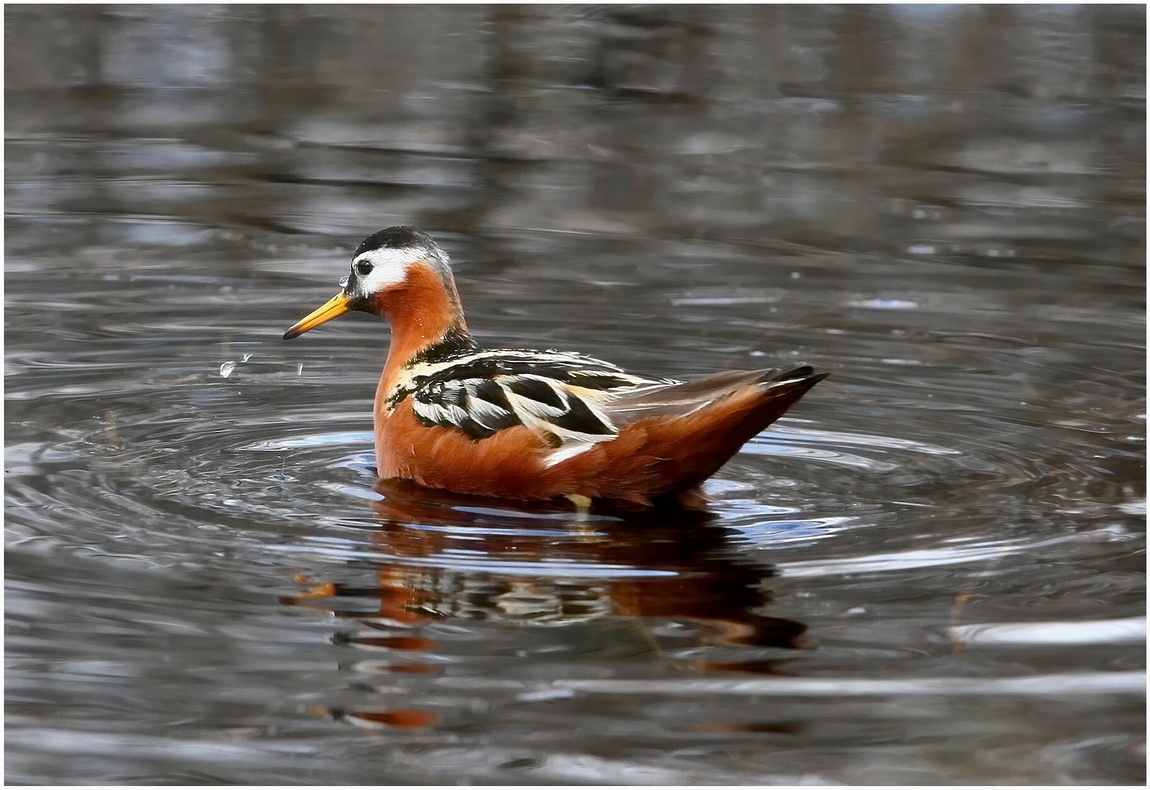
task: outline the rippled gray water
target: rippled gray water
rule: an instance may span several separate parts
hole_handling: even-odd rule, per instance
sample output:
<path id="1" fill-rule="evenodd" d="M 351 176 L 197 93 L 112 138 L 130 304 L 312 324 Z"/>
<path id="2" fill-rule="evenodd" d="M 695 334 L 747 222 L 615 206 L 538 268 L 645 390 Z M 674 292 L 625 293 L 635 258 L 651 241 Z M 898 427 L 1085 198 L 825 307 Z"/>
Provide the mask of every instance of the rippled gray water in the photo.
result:
<path id="1" fill-rule="evenodd" d="M 5 467 L 6 571 L 6 780 L 11 783 L 1143 783 L 1145 754 L 1145 10 L 1138 7 L 487 8 L 26 6 L 6 9 Z M 362 236 L 396 222 L 427 228 L 453 255 L 470 323 L 484 342 L 583 350 L 644 374 L 684 376 L 803 360 L 833 373 L 786 417 L 746 446 L 709 484 L 711 514 L 591 518 L 464 503 L 381 486 L 373 479 L 369 405 L 388 339 L 383 323 L 358 315 L 283 344 L 283 330 L 330 295 Z"/>

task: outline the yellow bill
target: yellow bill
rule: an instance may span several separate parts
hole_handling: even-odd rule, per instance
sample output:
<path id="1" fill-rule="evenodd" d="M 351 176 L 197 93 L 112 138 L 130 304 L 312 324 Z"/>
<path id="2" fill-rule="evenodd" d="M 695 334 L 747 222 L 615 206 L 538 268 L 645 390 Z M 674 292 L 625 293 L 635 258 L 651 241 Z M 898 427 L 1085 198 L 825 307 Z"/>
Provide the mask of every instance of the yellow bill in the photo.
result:
<path id="1" fill-rule="evenodd" d="M 320 307 L 295 324 L 283 335 L 283 339 L 292 339 L 349 311 L 350 299 L 341 291 Z"/>

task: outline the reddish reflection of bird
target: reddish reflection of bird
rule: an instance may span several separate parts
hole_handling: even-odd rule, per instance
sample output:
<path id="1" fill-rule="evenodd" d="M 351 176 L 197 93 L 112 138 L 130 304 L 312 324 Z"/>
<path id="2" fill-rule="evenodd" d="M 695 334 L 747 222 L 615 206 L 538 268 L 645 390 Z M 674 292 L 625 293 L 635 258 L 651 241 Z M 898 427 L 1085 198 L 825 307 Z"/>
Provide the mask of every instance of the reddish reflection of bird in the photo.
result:
<path id="1" fill-rule="evenodd" d="M 657 380 L 628 374 L 613 364 L 574 353 L 517 349 L 482 349 L 469 333 L 446 254 L 425 234 L 407 227 L 391 227 L 369 236 L 356 251 L 342 291 L 284 333 L 289 340 L 351 310 L 369 312 L 389 320 L 394 335 L 373 405 L 378 477 L 409 480 L 429 488 L 504 499 L 537 500 L 567 497 L 584 508 L 597 499 L 644 507 L 665 503 L 698 509 L 706 504 L 698 488 L 753 436 L 776 420 L 826 375 L 807 366 L 718 373 L 689 381 Z"/>
<path id="2" fill-rule="evenodd" d="M 342 707 L 323 712 L 362 727 L 414 728 L 463 722 L 474 714 L 466 711 L 412 707 L 419 698 L 403 689 L 420 689 L 437 676 L 482 676 L 497 664 L 504 675 L 515 676 L 514 666 L 529 667 L 542 656 L 563 655 L 585 640 L 599 640 L 600 649 L 642 656 L 654 666 L 673 666 L 675 672 L 785 674 L 797 648 L 808 647 L 805 624 L 765 613 L 772 603 L 767 584 L 774 570 L 751 559 L 732 533 L 718 527 L 712 514 L 695 511 L 658 511 L 585 517 L 542 506 L 529 509 L 448 493 L 432 498 L 409 481 L 379 480 L 374 488 L 382 497 L 371 505 L 380 523 L 345 571 L 342 580 L 297 578 L 308 590 L 282 599 L 285 605 L 331 612 L 340 624 L 333 642 L 363 658 L 353 662 L 357 672 L 381 690 L 360 700 L 341 698 Z M 684 723 L 688 728 L 712 731 L 778 731 L 793 725 L 762 710 L 744 717 Z M 504 645 L 501 651 L 475 653 L 469 646 L 498 633 L 532 647 L 521 656 Z"/>

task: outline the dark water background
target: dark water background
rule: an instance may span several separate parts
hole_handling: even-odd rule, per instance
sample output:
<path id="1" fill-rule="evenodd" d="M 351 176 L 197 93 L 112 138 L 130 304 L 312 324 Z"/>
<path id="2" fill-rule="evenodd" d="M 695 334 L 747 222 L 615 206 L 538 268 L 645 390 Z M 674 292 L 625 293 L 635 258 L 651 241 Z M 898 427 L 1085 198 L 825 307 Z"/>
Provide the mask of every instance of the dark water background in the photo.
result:
<path id="1" fill-rule="evenodd" d="M 1145 752 L 1145 8 L 1085 6 L 733 7 L 8 6 L 5 11 L 6 780 L 11 783 L 1143 783 Z M 470 322 L 484 342 L 584 350 L 645 374 L 684 376 L 804 360 L 834 373 L 785 418 L 753 441 L 709 483 L 713 516 L 584 521 L 373 492 L 369 405 L 388 337 L 384 325 L 359 315 L 283 344 L 282 331 L 333 293 L 353 249 L 367 233 L 398 222 L 429 229 L 453 255 Z"/>

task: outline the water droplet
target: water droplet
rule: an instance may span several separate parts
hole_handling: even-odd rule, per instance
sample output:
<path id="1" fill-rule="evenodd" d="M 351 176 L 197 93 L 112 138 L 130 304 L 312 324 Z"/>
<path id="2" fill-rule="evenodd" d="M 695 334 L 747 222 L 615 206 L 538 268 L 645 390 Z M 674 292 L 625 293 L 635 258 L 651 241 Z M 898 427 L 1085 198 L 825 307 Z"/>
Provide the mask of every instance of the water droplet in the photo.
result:
<path id="1" fill-rule="evenodd" d="M 237 364 L 233 361 L 227 361 L 220 366 L 219 374 L 224 378 L 228 378 L 232 374 Z"/>
<path id="2" fill-rule="evenodd" d="M 303 363 L 300 363 L 297 367 L 297 376 L 302 376 L 303 368 Z"/>
<path id="3" fill-rule="evenodd" d="M 246 363 L 250 360 L 253 355 L 252 353 L 247 353 L 242 356 L 241 362 Z"/>
<path id="4" fill-rule="evenodd" d="M 346 288 L 349 282 L 349 275 L 344 275 L 339 281 L 339 286 L 342 288 Z"/>

